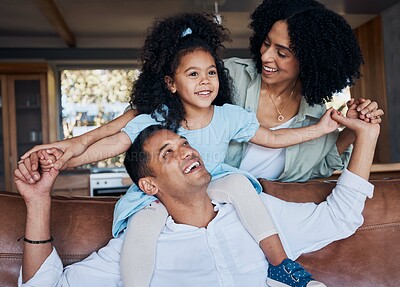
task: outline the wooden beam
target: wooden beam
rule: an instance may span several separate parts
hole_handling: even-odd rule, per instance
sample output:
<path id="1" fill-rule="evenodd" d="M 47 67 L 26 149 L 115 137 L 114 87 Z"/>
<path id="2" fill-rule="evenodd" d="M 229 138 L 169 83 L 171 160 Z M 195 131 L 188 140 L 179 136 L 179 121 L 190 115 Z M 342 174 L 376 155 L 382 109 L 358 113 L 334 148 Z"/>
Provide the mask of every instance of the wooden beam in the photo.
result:
<path id="1" fill-rule="evenodd" d="M 54 28 L 67 45 L 72 48 L 76 47 L 76 43 L 75 38 L 57 7 L 53 1 L 54 0 L 36 0 L 37 5 L 43 14 L 53 26 Z"/>

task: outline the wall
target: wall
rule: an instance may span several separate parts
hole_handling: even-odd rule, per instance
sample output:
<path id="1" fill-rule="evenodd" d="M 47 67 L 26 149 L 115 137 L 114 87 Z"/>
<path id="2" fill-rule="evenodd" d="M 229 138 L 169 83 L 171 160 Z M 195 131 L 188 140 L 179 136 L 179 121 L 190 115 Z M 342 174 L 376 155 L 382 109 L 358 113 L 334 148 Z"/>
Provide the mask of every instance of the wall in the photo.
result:
<path id="1" fill-rule="evenodd" d="M 391 162 L 390 138 L 388 114 L 388 106 L 386 92 L 385 67 L 382 25 L 382 16 L 376 16 L 371 20 L 355 29 L 354 31 L 360 45 L 364 59 L 364 65 L 361 66 L 361 71 L 362 77 L 357 81 L 355 86 L 351 90 L 352 96 L 356 98 L 363 98 L 370 99 L 377 102 L 380 108 L 387 112 L 382 116 L 381 131 L 374 157 L 374 163 L 386 163 Z"/>
<path id="2" fill-rule="evenodd" d="M 386 79 L 386 86 L 388 109 L 388 114 L 391 151 L 391 162 L 400 162 L 400 84 L 400 57 L 399 53 L 400 49 L 400 2 L 381 13 L 383 30 L 385 67 Z"/>

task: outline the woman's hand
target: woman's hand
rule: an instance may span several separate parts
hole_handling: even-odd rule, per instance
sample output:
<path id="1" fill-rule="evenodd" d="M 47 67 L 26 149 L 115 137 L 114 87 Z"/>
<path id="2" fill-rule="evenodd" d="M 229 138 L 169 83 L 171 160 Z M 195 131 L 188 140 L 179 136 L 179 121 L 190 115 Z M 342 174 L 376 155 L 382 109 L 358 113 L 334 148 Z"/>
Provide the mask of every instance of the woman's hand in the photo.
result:
<path id="1" fill-rule="evenodd" d="M 365 122 L 369 122 L 375 124 L 380 124 L 382 120 L 381 118 L 384 114 L 383 110 L 379 108 L 377 102 L 362 98 L 356 99 L 351 98 L 347 103 L 348 109 L 346 116 L 354 119 L 358 118 L 365 121 Z"/>

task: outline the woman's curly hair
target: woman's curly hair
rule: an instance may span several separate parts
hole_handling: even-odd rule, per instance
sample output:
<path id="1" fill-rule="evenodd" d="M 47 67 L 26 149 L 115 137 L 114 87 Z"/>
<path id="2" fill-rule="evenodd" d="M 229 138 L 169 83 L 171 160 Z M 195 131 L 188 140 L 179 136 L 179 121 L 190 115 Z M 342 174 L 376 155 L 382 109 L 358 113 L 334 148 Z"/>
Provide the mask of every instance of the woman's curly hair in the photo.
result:
<path id="1" fill-rule="evenodd" d="M 141 72 L 133 88 L 130 104 L 140 113 L 151 114 L 153 118 L 159 121 L 164 125 L 176 131 L 185 117 L 185 113 L 182 102 L 178 96 L 170 92 L 164 80 L 165 75 L 173 78 L 176 70 L 183 56 L 198 50 L 203 50 L 209 52 L 213 57 L 215 61 L 220 85 L 218 94 L 212 105 L 221 105 L 232 102 L 231 97 L 232 82 L 220 56 L 224 49 L 223 42 L 231 40 L 228 30 L 215 22 L 215 17 L 209 14 L 188 13 L 166 18 L 156 21 L 150 29 L 141 52 L 141 61 L 142 65 Z M 192 32 L 186 35 L 182 33 L 189 28 Z M 161 121 L 159 115 L 163 117 Z"/>
<path id="2" fill-rule="evenodd" d="M 319 2 L 312 0 L 265 0 L 252 12 L 250 27 L 253 31 L 250 41 L 250 51 L 259 73 L 261 73 L 262 66 L 260 49 L 267 35 L 274 23 L 280 20 L 285 20 L 288 25 L 288 31 L 291 41 L 290 48 L 298 60 L 300 69 L 299 79 L 302 85 L 301 92 L 309 105 L 321 104 L 332 99 L 332 93 L 339 92 L 347 86 L 352 84 L 361 76 L 360 69 L 363 59 L 359 45 L 353 31 L 343 17 L 327 9 Z"/>

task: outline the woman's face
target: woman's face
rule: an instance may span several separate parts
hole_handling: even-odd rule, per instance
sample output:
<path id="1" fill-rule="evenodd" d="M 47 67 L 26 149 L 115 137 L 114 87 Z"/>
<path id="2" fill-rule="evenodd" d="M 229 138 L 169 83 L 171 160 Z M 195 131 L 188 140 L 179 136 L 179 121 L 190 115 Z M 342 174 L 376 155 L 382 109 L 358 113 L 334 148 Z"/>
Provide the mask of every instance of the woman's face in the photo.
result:
<path id="1" fill-rule="evenodd" d="M 277 21 L 272 27 L 263 43 L 260 50 L 262 65 L 262 81 L 270 85 L 287 83 L 292 85 L 299 75 L 299 62 L 289 47 L 290 45 L 290 39 L 288 33 L 288 27 L 286 21 Z"/>

